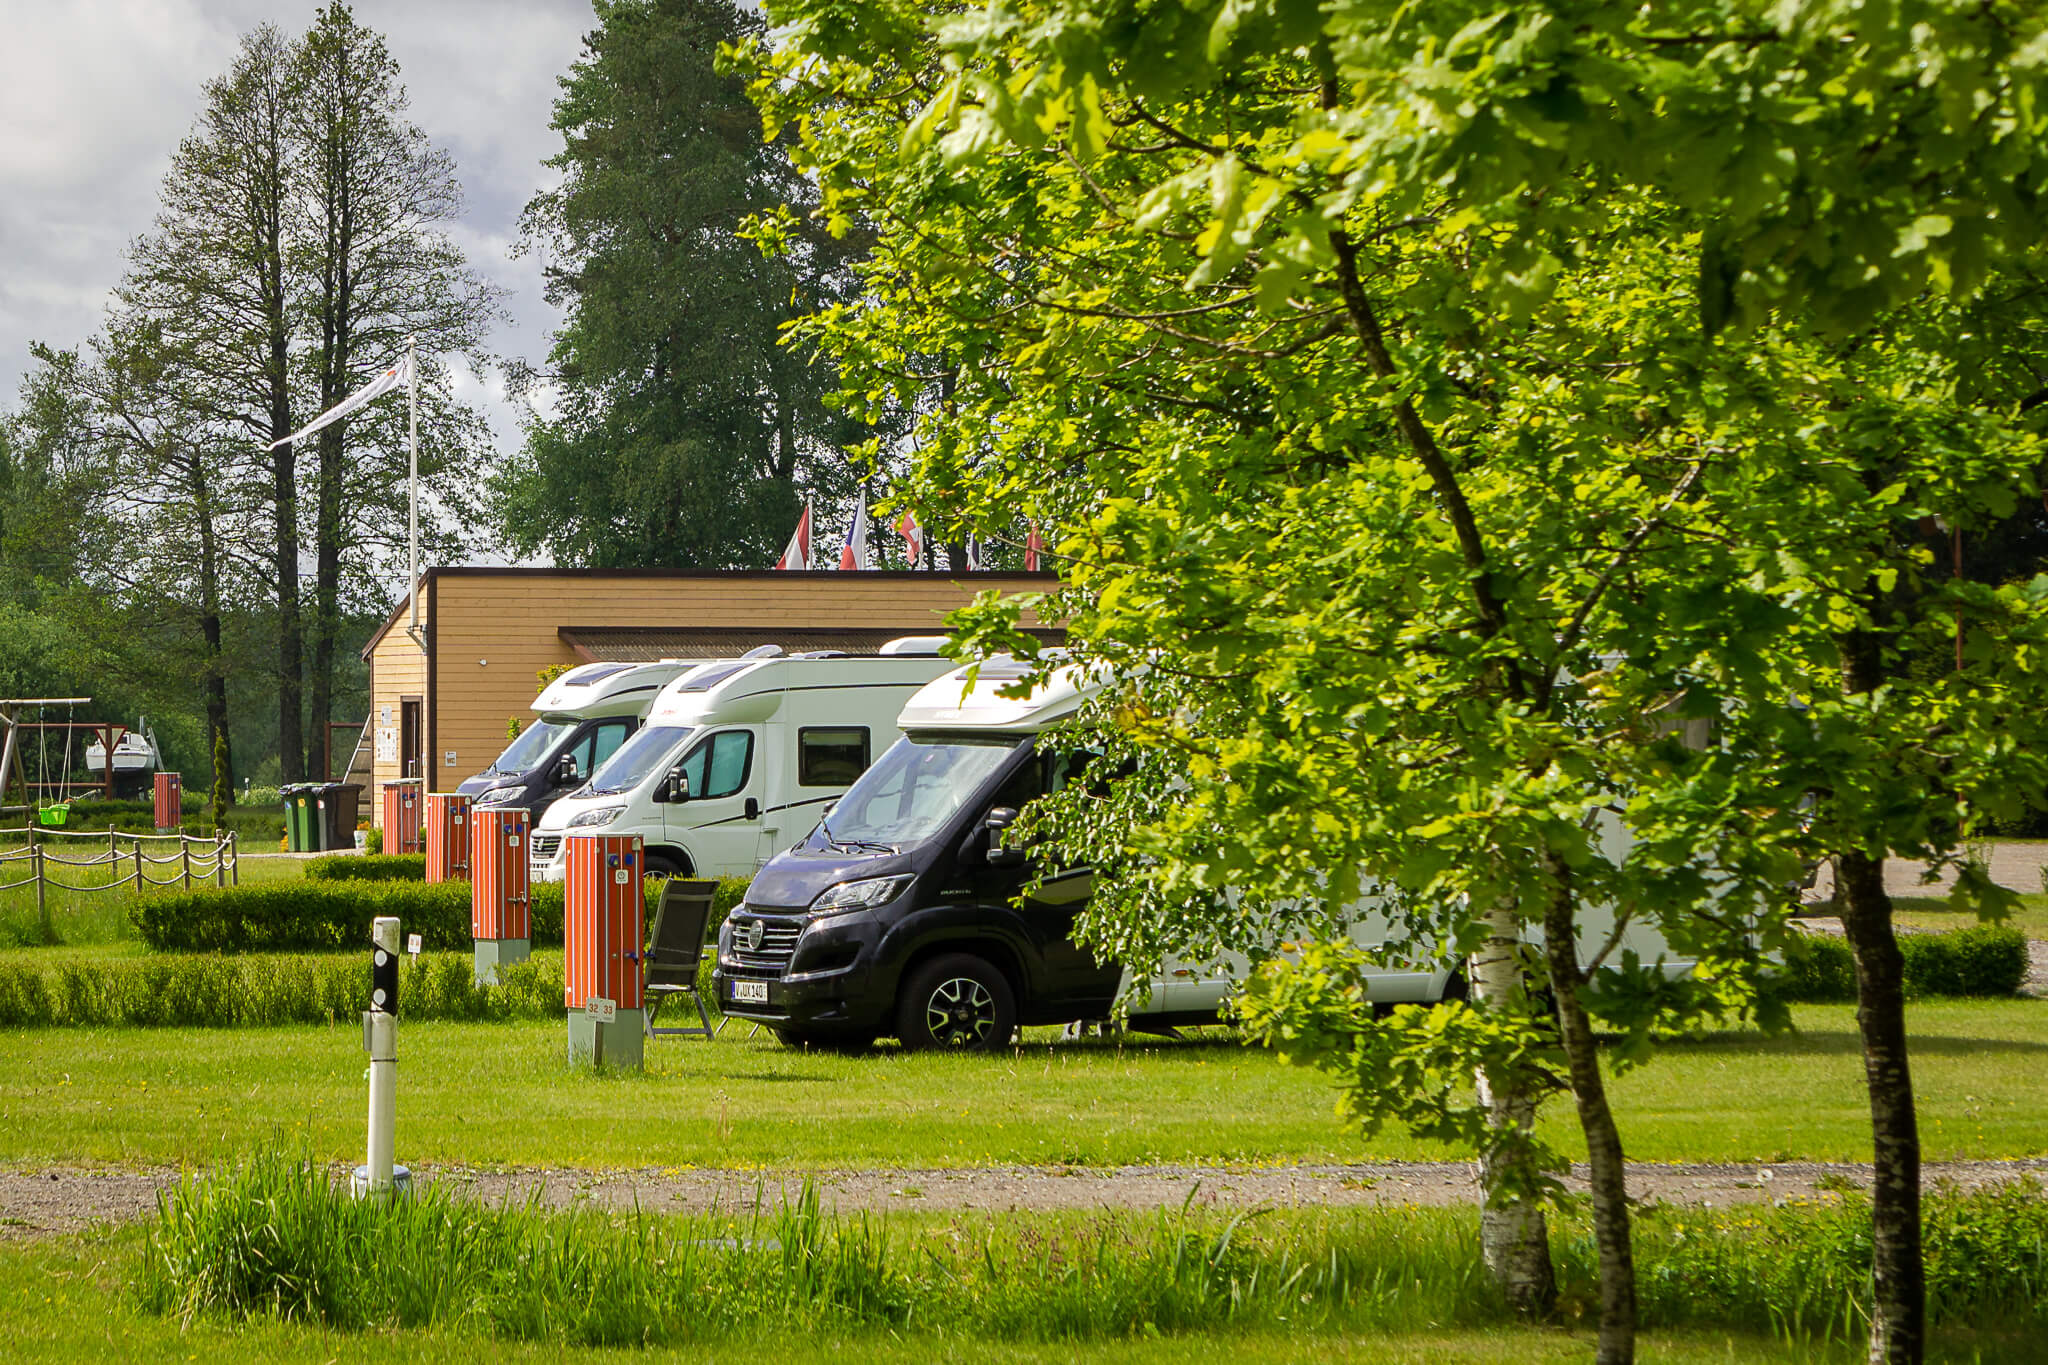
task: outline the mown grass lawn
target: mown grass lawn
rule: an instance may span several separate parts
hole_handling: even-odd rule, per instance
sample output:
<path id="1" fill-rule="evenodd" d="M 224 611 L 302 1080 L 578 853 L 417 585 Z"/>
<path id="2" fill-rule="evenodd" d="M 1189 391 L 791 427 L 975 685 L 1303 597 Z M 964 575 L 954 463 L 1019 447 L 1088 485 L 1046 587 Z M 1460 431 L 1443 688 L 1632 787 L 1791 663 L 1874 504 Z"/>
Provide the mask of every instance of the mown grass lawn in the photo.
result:
<path id="1" fill-rule="evenodd" d="M 778 1169 L 1035 1164 L 1261 1163 L 1463 1158 L 1469 1154 L 1393 1132 L 1365 1142 L 1336 1118 L 1329 1082 L 1222 1036 L 1181 1044 L 1134 1040 L 1054 1044 L 1046 1031 L 1015 1053 L 993 1058 L 903 1054 L 887 1048 L 859 1057 L 789 1051 L 736 1025 L 715 1042 L 666 1040 L 650 1045 L 645 1075 L 597 1076 L 567 1068 L 563 1024 L 405 1024 L 400 1033 L 399 1153 L 403 1161 L 606 1168 L 685 1166 Z M 227 1030 L 63 1029 L 0 1032 L 0 1162 L 205 1163 L 284 1134 L 324 1159 L 359 1159 L 365 1099 L 360 1033 L 352 1020 L 333 1026 Z M 1648 1161 L 1868 1160 L 1868 1118 L 1851 1006 L 1797 1006 L 1798 1032 L 1773 1039 L 1738 1033 L 1667 1046 L 1651 1065 L 1618 1078 L 1614 1092 L 1629 1156 Z M 2048 1155 L 2048 1001 L 1925 1001 L 1910 1008 L 1925 1155 L 1930 1160 Z M 1576 1128 L 1564 1105 L 1551 1105 L 1544 1120 L 1554 1141 L 1576 1154 Z"/>
<path id="2" fill-rule="evenodd" d="M 1946 898 L 1936 897 L 1895 897 L 1896 920 L 1902 926 L 1925 930 L 1944 931 L 1968 927 L 1980 922 L 1974 910 L 1958 910 Z M 2021 906 L 2006 922 L 2022 931 L 2029 939 L 2048 940 L 2048 895 L 2029 894 L 2021 896 Z"/>
<path id="3" fill-rule="evenodd" d="M 0 889 L 0 952 L 79 954 L 81 947 L 97 953 L 146 951 L 128 918 L 137 894 L 132 885 L 110 889 L 67 890 L 53 884 L 45 893 L 53 928 L 60 943 L 56 948 L 43 946 L 33 884 Z M 250 856 L 245 849 L 236 874 L 241 884 L 293 880 L 304 877 L 304 859 Z M 133 870 L 125 860 L 118 868 L 61 866 L 53 861 L 47 866 L 51 881 L 70 887 L 97 888 Z M 63 840 L 64 847 L 50 846 L 51 854 L 83 859 L 106 849 L 88 840 Z M 20 881 L 26 874 L 25 862 L 7 862 L 0 882 Z M 146 875 L 158 881 L 177 876 L 179 868 L 145 864 Z M 150 858 L 170 855 L 177 845 L 144 846 Z M 144 895 L 183 889 L 179 887 L 151 887 Z M 212 883 L 194 877 L 195 887 Z M 124 859 L 129 845 L 122 844 Z"/>

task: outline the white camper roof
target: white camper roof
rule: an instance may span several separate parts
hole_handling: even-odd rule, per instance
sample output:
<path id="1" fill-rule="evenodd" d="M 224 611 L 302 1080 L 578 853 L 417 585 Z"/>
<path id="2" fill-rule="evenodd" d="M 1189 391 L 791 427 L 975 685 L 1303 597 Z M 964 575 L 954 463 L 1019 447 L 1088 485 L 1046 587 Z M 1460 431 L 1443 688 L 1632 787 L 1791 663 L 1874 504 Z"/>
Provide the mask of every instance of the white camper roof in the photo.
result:
<path id="1" fill-rule="evenodd" d="M 762 722 L 774 716 L 790 691 L 872 687 L 919 687 L 953 664 L 932 654 L 910 652 L 875 655 L 807 654 L 719 660 L 691 666 L 665 686 L 647 713 L 648 725 Z"/>
<path id="2" fill-rule="evenodd" d="M 899 729 L 933 731 L 983 730 L 1016 733 L 1036 733 L 1071 719 L 1101 685 L 1091 670 L 1077 665 L 1058 666 L 1044 682 L 1022 697 L 1002 696 L 1032 672 L 1034 664 L 1008 656 L 998 656 L 973 667 L 954 669 L 914 694 L 898 717 Z"/>
<path id="3" fill-rule="evenodd" d="M 560 716 L 581 719 L 617 715 L 639 716 L 665 685 L 680 674 L 697 666 L 697 661 L 667 659 L 649 663 L 599 662 L 580 665 L 550 682 L 530 705 L 533 711 L 543 716 Z"/>

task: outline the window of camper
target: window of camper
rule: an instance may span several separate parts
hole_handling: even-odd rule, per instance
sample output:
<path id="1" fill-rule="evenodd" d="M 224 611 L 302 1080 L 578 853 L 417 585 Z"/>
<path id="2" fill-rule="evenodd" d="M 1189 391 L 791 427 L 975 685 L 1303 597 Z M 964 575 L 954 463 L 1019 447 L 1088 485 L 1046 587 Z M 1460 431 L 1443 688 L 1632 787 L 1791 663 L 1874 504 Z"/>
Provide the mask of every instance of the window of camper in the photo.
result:
<path id="1" fill-rule="evenodd" d="M 749 774 L 753 744 L 752 732 L 742 730 L 716 732 L 690 751 L 683 764 L 691 799 L 711 799 L 734 795 L 744 788 Z"/>
<path id="2" fill-rule="evenodd" d="M 866 727 L 800 727 L 798 735 L 798 783 L 804 786 L 846 787 L 850 785 L 870 764 L 870 730 Z"/>

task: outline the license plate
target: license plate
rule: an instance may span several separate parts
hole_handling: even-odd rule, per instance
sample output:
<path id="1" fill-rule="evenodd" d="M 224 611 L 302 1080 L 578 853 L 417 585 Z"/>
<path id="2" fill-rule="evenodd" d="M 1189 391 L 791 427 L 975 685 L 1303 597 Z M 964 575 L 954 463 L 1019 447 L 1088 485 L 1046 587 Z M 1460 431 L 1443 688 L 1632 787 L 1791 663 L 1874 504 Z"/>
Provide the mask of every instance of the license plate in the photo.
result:
<path id="1" fill-rule="evenodd" d="M 749 981 L 742 980 L 732 982 L 730 998 L 734 1003 L 768 1003 L 768 984 L 763 981 Z"/>

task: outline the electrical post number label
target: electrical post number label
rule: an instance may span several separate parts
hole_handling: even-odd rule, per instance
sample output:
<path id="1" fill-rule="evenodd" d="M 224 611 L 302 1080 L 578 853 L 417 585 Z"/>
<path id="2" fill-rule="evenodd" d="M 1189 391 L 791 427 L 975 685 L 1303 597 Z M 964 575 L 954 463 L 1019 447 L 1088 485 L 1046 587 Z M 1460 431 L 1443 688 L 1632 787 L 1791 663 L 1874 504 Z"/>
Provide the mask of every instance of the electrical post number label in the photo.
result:
<path id="1" fill-rule="evenodd" d="M 768 987 L 765 981 L 738 980 L 731 982 L 730 999 L 736 1003 L 768 1003 Z"/>
<path id="2" fill-rule="evenodd" d="M 587 997 L 586 1002 L 586 1013 L 595 1020 L 606 1023 L 613 1022 L 616 1016 L 616 1005 L 614 1000 L 600 997 Z"/>

